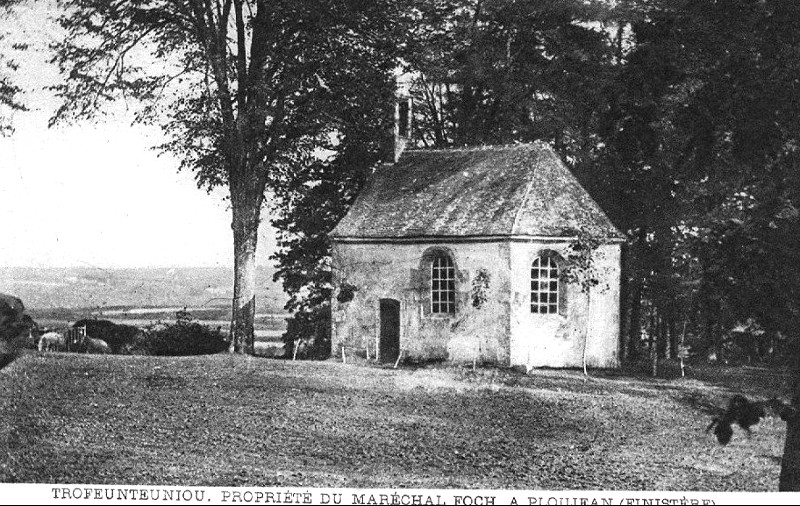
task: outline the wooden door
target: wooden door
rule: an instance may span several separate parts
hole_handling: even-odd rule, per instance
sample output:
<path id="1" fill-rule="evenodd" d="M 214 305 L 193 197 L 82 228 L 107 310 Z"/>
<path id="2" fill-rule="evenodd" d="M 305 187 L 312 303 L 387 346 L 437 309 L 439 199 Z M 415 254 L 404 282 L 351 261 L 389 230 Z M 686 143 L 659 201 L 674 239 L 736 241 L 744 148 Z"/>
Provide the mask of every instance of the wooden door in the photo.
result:
<path id="1" fill-rule="evenodd" d="M 379 301 L 380 307 L 380 326 L 379 349 L 379 360 L 383 363 L 394 363 L 398 358 L 400 350 L 400 305 L 399 301 L 392 299 L 382 299 Z"/>

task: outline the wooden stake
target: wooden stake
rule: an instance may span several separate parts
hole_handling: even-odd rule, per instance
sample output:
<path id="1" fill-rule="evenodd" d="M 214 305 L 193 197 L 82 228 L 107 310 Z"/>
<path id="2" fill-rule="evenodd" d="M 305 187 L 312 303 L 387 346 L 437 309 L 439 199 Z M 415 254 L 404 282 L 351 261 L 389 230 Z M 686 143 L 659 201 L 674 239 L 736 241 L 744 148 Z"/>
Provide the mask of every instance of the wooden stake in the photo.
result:
<path id="1" fill-rule="evenodd" d="M 346 364 L 346 355 L 345 348 L 343 345 L 341 349 L 342 362 Z"/>
<path id="2" fill-rule="evenodd" d="M 395 363 L 394 368 L 395 369 L 397 369 L 401 360 L 403 355 L 404 349 L 401 349 L 399 352 L 398 357 Z"/>
<path id="3" fill-rule="evenodd" d="M 296 339 L 293 354 L 293 361 L 296 361 L 296 357 L 298 352 L 300 341 Z"/>

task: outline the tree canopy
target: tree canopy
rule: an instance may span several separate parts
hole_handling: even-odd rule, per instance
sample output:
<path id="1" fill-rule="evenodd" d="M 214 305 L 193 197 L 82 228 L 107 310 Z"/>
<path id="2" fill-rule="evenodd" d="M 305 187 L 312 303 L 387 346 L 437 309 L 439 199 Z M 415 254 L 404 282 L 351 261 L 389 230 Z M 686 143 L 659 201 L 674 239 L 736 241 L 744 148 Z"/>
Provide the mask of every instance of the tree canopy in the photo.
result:
<path id="1" fill-rule="evenodd" d="M 18 69 L 18 64 L 9 55 L 15 51 L 24 50 L 26 46 L 23 42 L 12 42 L 7 39 L 7 34 L 0 31 L 0 136 L 7 135 L 13 130 L 11 115 L 14 111 L 24 110 L 25 106 L 20 99 L 23 89 L 13 80 L 13 75 Z M 0 0 L 0 20 L 9 19 L 12 15 L 12 7 L 19 2 L 15 0 Z"/>
<path id="2" fill-rule="evenodd" d="M 792 27 L 800 6 L 781 1 L 627 1 L 614 3 L 438 0 L 413 4 L 403 61 L 413 80 L 415 138 L 417 147 L 526 142 L 542 138 L 556 147 L 588 190 L 627 236 L 623 289 L 623 328 L 626 358 L 632 363 L 646 350 L 653 359 L 673 358 L 686 346 L 698 360 L 765 362 L 775 367 L 798 367 L 797 341 L 799 268 L 798 103 L 796 99 L 800 60 L 800 34 Z M 278 255 L 286 285 L 295 295 L 291 307 L 306 308 L 303 318 L 326 305 L 329 295 L 326 233 L 344 212 L 362 181 L 353 160 L 337 167 L 335 160 L 313 176 L 315 188 L 287 205 L 293 210 L 276 223 L 282 229 L 303 232 Z M 781 489 L 798 489 L 798 422 L 790 419 Z"/>
<path id="3" fill-rule="evenodd" d="M 573 1 L 545 2 L 440 0 L 413 3 L 409 9 L 408 32 L 399 54 L 413 80 L 415 137 L 418 147 L 521 142 L 542 139 L 553 144 L 627 237 L 624 329 L 630 358 L 640 353 L 642 334 L 654 339 L 660 355 L 675 357 L 680 339 L 688 334 L 696 353 L 738 358 L 730 332 L 750 321 L 763 328 L 774 345 L 750 347 L 750 359 L 765 359 L 791 331 L 797 309 L 790 269 L 796 220 L 794 156 L 796 137 L 794 93 L 797 39 L 788 22 L 796 7 L 778 2 L 619 2 L 614 6 Z M 298 198 L 283 201 L 291 212 L 275 221 L 279 229 L 297 233 L 278 256 L 290 292 L 308 294 L 292 303 L 292 307 L 324 305 L 328 292 L 302 289 L 327 278 L 325 234 L 346 210 L 362 180 L 363 168 L 376 160 L 378 136 L 355 138 L 363 154 L 342 163 L 334 159 L 294 181 Z"/>
<path id="4" fill-rule="evenodd" d="M 307 165 L 315 163 L 317 151 L 327 146 L 348 114 L 366 114 L 358 107 L 369 104 L 376 91 L 391 75 L 398 4 L 386 1 L 379 2 L 298 0 L 279 2 L 235 0 L 141 0 L 110 2 L 103 0 L 61 0 L 65 13 L 59 20 L 68 33 L 65 39 L 55 45 L 55 61 L 67 79 L 54 88 L 63 101 L 52 122 L 88 119 L 103 111 L 107 103 L 124 99 L 141 105 L 137 120 L 160 124 L 169 140 L 161 148 L 178 156 L 182 168 L 193 171 L 201 188 L 228 187 L 231 208 L 234 249 L 234 288 L 231 351 L 252 353 L 255 306 L 255 256 L 258 228 L 268 189 L 282 187 Z"/>

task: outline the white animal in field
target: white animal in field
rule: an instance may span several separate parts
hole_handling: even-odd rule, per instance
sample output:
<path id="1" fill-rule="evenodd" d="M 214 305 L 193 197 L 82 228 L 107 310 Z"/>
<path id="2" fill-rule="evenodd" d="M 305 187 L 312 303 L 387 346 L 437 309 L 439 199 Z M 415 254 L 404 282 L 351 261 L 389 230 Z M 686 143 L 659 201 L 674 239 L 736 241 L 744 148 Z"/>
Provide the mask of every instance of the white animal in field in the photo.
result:
<path id="1" fill-rule="evenodd" d="M 40 352 L 43 351 L 63 351 L 66 346 L 66 342 L 64 336 L 57 332 L 47 332 L 40 337 L 38 348 Z"/>
<path id="2" fill-rule="evenodd" d="M 87 336 L 86 341 L 86 349 L 87 353 L 110 354 L 111 350 L 107 342 L 101 339 L 93 338 Z"/>

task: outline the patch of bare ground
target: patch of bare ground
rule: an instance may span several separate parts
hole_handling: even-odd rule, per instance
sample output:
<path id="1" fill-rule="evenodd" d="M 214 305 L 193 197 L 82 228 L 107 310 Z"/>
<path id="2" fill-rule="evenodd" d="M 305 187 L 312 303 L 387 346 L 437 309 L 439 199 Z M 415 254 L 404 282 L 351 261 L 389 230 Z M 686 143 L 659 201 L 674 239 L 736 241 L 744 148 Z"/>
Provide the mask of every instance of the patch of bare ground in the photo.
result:
<path id="1" fill-rule="evenodd" d="M 29 353 L 0 373 L 0 456 L 0 482 L 17 482 L 205 485 L 461 488 L 776 491 L 785 424 L 770 418 L 755 427 L 751 439 L 737 430 L 731 444 L 721 448 L 705 430 L 712 412 L 745 382 L 748 395 L 774 395 L 768 379 L 761 390 L 753 378 L 737 383 L 735 371 L 702 379 L 657 379 L 596 371 L 588 381 L 577 371 L 540 370 L 527 375 L 510 370 L 456 367 L 386 368 L 334 362 L 296 362 L 224 355 L 193 357 L 151 357 Z"/>

